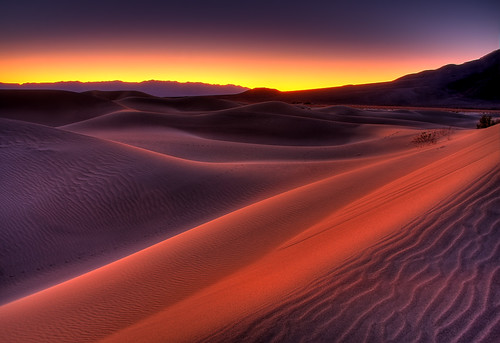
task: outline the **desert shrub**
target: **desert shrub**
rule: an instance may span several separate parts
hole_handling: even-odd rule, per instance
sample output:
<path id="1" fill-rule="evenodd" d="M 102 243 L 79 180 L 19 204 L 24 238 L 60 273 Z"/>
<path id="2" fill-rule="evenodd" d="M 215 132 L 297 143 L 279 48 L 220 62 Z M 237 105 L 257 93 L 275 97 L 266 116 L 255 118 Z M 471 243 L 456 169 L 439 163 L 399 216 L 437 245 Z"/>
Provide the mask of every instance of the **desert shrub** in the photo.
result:
<path id="1" fill-rule="evenodd" d="M 438 136 L 436 132 L 434 131 L 423 131 L 412 140 L 412 141 L 415 145 L 419 145 L 434 144 L 437 142 Z"/>
<path id="2" fill-rule="evenodd" d="M 478 124 L 476 125 L 477 129 L 486 128 L 494 125 L 499 123 L 500 121 L 499 119 L 495 120 L 492 119 L 492 116 L 484 114 L 480 117 Z"/>
<path id="3" fill-rule="evenodd" d="M 419 134 L 413 138 L 412 143 L 418 146 L 433 144 L 436 144 L 440 137 L 447 137 L 450 141 L 452 132 L 452 128 L 450 127 L 451 128 L 447 128 L 425 131 L 424 131 Z"/>

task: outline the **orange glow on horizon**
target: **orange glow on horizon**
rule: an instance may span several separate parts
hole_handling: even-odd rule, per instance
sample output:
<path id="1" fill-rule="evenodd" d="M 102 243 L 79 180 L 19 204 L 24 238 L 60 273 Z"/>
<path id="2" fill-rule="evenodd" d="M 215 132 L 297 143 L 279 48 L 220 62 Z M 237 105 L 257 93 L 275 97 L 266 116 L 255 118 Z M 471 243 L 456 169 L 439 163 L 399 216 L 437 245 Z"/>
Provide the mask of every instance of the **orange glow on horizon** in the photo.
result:
<path id="1" fill-rule="evenodd" d="M 213 84 L 235 84 L 251 88 L 262 87 L 274 88 L 284 91 L 331 87 L 345 85 L 389 81 L 406 74 L 439 67 L 450 62 L 445 57 L 435 60 L 425 59 L 416 57 L 412 59 L 380 58 L 332 58 L 294 55 L 233 53 L 211 53 L 190 51 L 151 53 L 147 53 L 79 51 L 77 52 L 45 52 L 29 54 L 22 53 L 0 56 L 0 74 L 4 83 L 34 83 L 68 81 L 79 81 L 83 82 L 119 80 L 127 82 L 139 82 L 147 80 L 166 80 L 182 82 L 203 82 Z"/>

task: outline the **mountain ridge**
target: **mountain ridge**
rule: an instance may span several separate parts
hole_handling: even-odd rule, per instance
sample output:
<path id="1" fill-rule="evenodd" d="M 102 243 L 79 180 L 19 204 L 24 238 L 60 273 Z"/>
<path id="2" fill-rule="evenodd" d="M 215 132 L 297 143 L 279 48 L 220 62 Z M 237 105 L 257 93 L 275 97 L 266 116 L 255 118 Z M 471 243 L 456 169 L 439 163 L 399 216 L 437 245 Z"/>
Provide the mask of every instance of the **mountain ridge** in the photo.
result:
<path id="1" fill-rule="evenodd" d="M 44 89 L 63 90 L 77 92 L 82 92 L 98 90 L 99 91 L 140 91 L 154 96 L 163 97 L 198 96 L 214 95 L 233 94 L 243 92 L 249 88 L 231 84 L 222 85 L 218 84 L 211 84 L 199 82 L 187 82 L 167 81 L 151 80 L 139 82 L 128 82 L 117 80 L 112 81 L 98 81 L 92 82 L 70 81 L 63 81 L 51 83 L 24 83 L 20 84 L 12 83 L 0 83 L 0 89 Z"/>
<path id="2" fill-rule="evenodd" d="M 348 85 L 336 87 L 283 92 L 264 88 L 251 90 L 235 95 L 221 96 L 226 99 L 248 102 L 255 102 L 275 100 L 291 103 L 298 103 L 324 105 L 362 105 L 395 106 L 455 107 L 460 108 L 485 108 L 500 109 L 500 80 L 500 48 L 476 60 L 466 62 L 458 65 L 450 64 L 434 70 L 427 70 L 403 76 L 392 81 L 357 85 Z"/>

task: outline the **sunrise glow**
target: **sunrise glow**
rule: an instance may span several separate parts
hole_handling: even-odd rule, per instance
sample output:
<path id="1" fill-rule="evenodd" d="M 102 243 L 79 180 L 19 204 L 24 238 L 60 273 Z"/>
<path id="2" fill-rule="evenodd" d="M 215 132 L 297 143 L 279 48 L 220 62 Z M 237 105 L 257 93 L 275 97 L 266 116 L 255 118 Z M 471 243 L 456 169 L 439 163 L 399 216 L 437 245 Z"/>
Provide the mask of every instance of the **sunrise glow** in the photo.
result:
<path id="1" fill-rule="evenodd" d="M 344 85 L 389 81 L 406 74 L 440 66 L 447 57 L 433 58 L 394 59 L 390 57 L 384 58 L 379 57 L 371 60 L 360 58 L 341 59 L 311 56 L 263 55 L 234 54 L 227 55 L 205 52 L 164 52 L 157 54 L 144 54 L 140 52 L 123 51 L 101 53 L 97 51 L 65 51 L 58 53 L 50 52 L 8 56 L 4 57 L 0 66 L 1 82 L 12 83 L 73 81 L 97 81 L 120 80 L 130 82 L 138 82 L 146 80 L 172 80 L 182 82 L 194 81 L 215 84 L 235 84 L 251 88 L 260 87 L 276 88 L 283 91 L 330 87 Z M 453 59 L 459 63 L 471 57 L 467 56 L 462 59 Z"/>
<path id="2" fill-rule="evenodd" d="M 151 0 L 138 7 L 126 2 L 103 1 L 99 5 L 62 3 L 52 8 L 41 3 L 24 0 L 6 5 L 0 18 L 0 82 L 12 83 L 72 81 L 101 81 L 118 80 L 136 82 L 154 79 L 184 82 L 202 82 L 216 84 L 234 84 L 252 88 L 257 87 L 275 88 L 285 91 L 389 81 L 409 73 L 436 68 L 449 63 L 462 63 L 484 55 L 498 47 L 498 19 L 488 7 L 474 6 L 464 7 L 433 4 L 431 13 L 423 3 L 410 6 L 369 6 L 362 13 L 355 5 L 327 3 L 312 7 L 306 4 L 292 3 L 285 6 L 272 2 L 261 8 L 250 4 L 231 4 L 224 2 L 219 6 L 200 3 L 189 5 L 167 3 Z"/>

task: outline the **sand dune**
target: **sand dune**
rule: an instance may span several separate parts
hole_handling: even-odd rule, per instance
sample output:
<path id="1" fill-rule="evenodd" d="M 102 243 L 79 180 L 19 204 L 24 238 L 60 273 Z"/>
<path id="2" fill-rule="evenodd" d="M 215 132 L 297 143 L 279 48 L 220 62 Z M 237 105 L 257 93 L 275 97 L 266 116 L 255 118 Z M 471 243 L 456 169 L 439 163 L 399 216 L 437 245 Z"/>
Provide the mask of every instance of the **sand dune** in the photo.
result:
<path id="1" fill-rule="evenodd" d="M 334 170 L 341 170 L 346 167 L 335 162 L 324 164 L 313 163 L 306 166 L 290 162 L 267 164 L 215 164 L 197 163 L 114 143 L 37 125 L 7 120 L 2 120 L 0 144 L 8 149 L 1 149 L 2 190 L 3 198 L 2 217 L 6 220 L 1 235 L 4 255 L 2 266 L 2 301 L 69 277 L 157 241 L 176 234 L 255 200 L 322 176 Z"/>
<path id="2" fill-rule="evenodd" d="M 43 90 L 0 90 L 0 117 L 4 118 L 22 120 L 52 126 L 56 126 L 63 125 L 87 119 L 121 109 L 121 106 L 111 101 L 94 96 L 90 94 L 69 92 L 65 91 Z"/>
<path id="3" fill-rule="evenodd" d="M 362 110 L 344 106 L 333 106 L 317 109 L 320 111 L 337 116 L 338 120 L 347 120 L 362 123 L 393 125 L 415 127 L 435 127 L 436 125 L 468 128 L 473 127 L 478 118 L 475 116 L 451 112 L 435 110 L 406 110 L 402 109 L 389 111 L 385 110 Z"/>
<path id="4" fill-rule="evenodd" d="M 52 117 L 50 111 L 18 108 L 0 120 L 0 209 L 1 232 L 0 341 L 13 342 L 142 342 L 245 341 L 252 342 L 347 341 L 487 341 L 499 334 L 498 297 L 498 209 L 500 181 L 498 177 L 500 127 L 473 130 L 477 116 L 445 112 L 362 110 L 339 106 L 313 109 L 276 102 L 247 105 L 201 98 L 161 99 L 134 93 L 114 94 L 91 92 L 86 116 Z M 450 128 L 435 144 L 416 146 L 411 140 L 423 130 Z M 74 106 L 69 101 L 60 106 L 61 113 L 72 111 Z M 54 128 L 34 123 L 59 124 Z M 101 101 L 110 106 L 104 113 Z"/>
<path id="5" fill-rule="evenodd" d="M 158 98 L 152 99 L 149 97 L 140 96 L 138 97 L 128 97 L 120 101 L 120 105 L 143 111 L 152 111 L 173 110 L 171 109 L 182 111 L 211 111 L 231 108 L 239 106 L 239 103 L 227 100 L 219 99 L 208 97 L 192 97 L 170 98 Z"/>
<path id="6" fill-rule="evenodd" d="M 499 239 L 499 198 L 500 181 L 497 169 L 478 179 L 467 192 L 457 197 L 446 199 L 426 215 L 410 223 L 370 248 L 351 257 L 347 262 L 287 297 L 285 301 L 276 306 L 269 306 L 227 327 L 222 331 L 208 337 L 206 341 L 254 342 L 283 341 L 298 342 L 304 340 L 318 342 L 344 341 L 353 342 L 396 341 L 426 341 L 447 342 L 451 341 L 492 342 L 498 337 L 500 321 L 498 298 L 498 284 L 500 277 L 498 262 L 500 258 Z"/>
<path id="7" fill-rule="evenodd" d="M 401 151 L 410 147 L 411 137 L 416 134 L 416 129 L 449 129 L 454 131 L 466 127 L 473 127 L 477 121 L 478 115 L 465 115 L 448 112 L 421 112 L 404 110 L 392 111 L 365 111 L 348 107 L 338 106 L 322 108 L 313 110 L 277 102 L 250 105 L 219 111 L 191 112 L 188 116 L 152 102 L 150 108 L 153 112 L 122 110 L 95 118 L 64 126 L 63 129 L 83 134 L 124 143 L 153 151 L 183 158 L 209 162 L 264 161 L 317 161 L 358 158 Z"/>
<path id="8" fill-rule="evenodd" d="M 249 341 L 257 341 L 261 338 L 270 338 L 258 330 L 252 330 L 252 321 L 261 322 L 285 305 L 283 299 L 288 299 L 312 281 L 320 279 L 343 264 L 346 259 L 353 259 L 381 240 L 386 240 L 404 227 L 413 228 L 415 221 L 435 212 L 438 217 L 443 203 L 474 182 L 476 178 L 485 175 L 492 177 L 499 158 L 498 153 L 485 152 L 480 156 L 476 156 L 475 149 L 493 144 L 499 139 L 498 135 L 469 148 L 470 138 L 459 143 L 465 151 L 455 152 L 458 156 L 448 157 L 430 164 L 425 153 L 417 157 L 426 165 L 399 178 L 391 172 L 397 178 L 365 196 L 356 193 L 357 199 L 346 206 L 331 206 L 347 193 L 335 191 L 324 184 L 315 192 L 315 199 L 321 195 L 340 194 L 344 195 L 330 200 L 331 216 L 324 218 L 315 211 L 324 206 L 324 201 L 312 204 L 314 210 L 304 208 L 302 214 L 313 212 L 314 223 L 274 249 L 259 260 L 193 296 L 111 337 L 111 341 L 133 341 L 150 331 L 159 340 L 189 341 L 194 340 L 231 341 L 231 337 L 250 336 Z M 293 324 L 280 326 L 275 333 L 278 341 L 294 342 L 298 339 L 308 341 L 313 333 L 318 333 L 318 339 L 328 341 L 335 340 L 346 331 L 328 332 L 329 328 L 327 324 L 324 333 L 314 320 L 312 326 L 296 332 Z M 348 329 L 351 324 L 350 317 L 358 318 L 360 309 L 347 307 L 346 314 L 339 313 L 340 318 L 326 316 L 324 320 L 344 323 Z M 409 311 L 422 315 L 426 305 L 425 299 L 419 298 L 401 314 L 404 318 Z M 374 183 L 380 185 L 387 181 L 382 176 L 368 181 L 355 173 L 348 173 L 356 180 L 363 184 L 362 189 Z M 405 288 L 388 281 L 382 283 L 381 288 L 392 286 L 398 294 L 407 292 Z M 364 300 L 359 305 L 370 315 L 372 308 Z M 489 267 L 494 272 L 498 267 L 495 259 L 491 259 Z M 197 325 L 187 325 L 185 330 L 175 329 L 191 321 L 195 321 Z M 353 291 L 350 296 L 362 297 L 365 293 Z M 289 230 L 301 224 L 292 219 Z M 350 181 L 349 194 L 355 194 L 355 188 Z M 226 329 L 221 335 L 210 338 L 213 333 Z M 375 278 L 368 281 L 368 290 L 376 282 Z M 396 165 L 404 165 L 410 161 L 396 160 Z M 204 316 L 205 311 L 218 314 L 208 317 Z M 238 327 L 240 321 L 246 322 L 249 326 Z M 385 298 L 373 297 L 374 304 Z M 483 309 L 479 307 L 470 310 L 481 313 Z M 369 170 L 370 175 L 380 175 L 374 170 Z M 419 339 L 410 333 L 409 340 Z M 330 313 L 338 314 L 337 308 L 333 308 Z M 414 168 L 406 164 L 406 172 Z M 346 336 L 347 341 L 356 341 L 357 337 L 351 339 Z M 384 315 L 391 316 L 393 312 L 387 311 Z M 495 323 L 495 316 L 487 318 Z M 396 264 L 395 274 L 401 266 Z M 435 326 L 436 332 L 444 328 Z M 311 194 L 309 190 L 300 195 Z M 390 164 L 384 170 L 391 170 Z M 488 225 L 495 226 L 495 220 Z M 460 222 L 460 217 L 452 220 Z M 488 231 L 488 226 L 480 229 Z M 377 318 L 377 311 L 372 318 Z M 462 269 L 459 273 L 468 272 Z M 465 246 L 469 243 L 465 238 Z"/>

